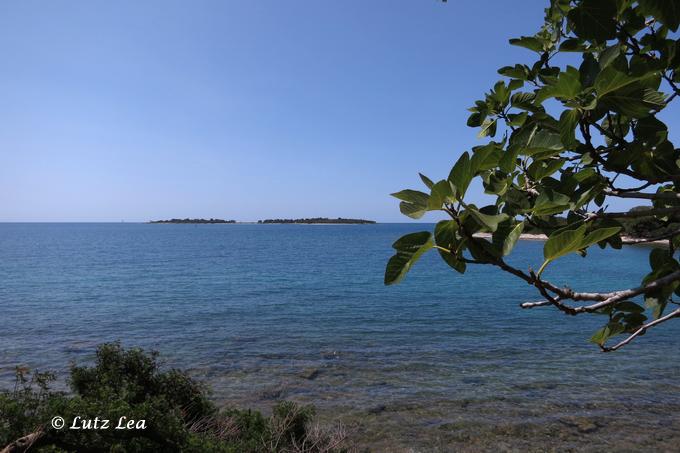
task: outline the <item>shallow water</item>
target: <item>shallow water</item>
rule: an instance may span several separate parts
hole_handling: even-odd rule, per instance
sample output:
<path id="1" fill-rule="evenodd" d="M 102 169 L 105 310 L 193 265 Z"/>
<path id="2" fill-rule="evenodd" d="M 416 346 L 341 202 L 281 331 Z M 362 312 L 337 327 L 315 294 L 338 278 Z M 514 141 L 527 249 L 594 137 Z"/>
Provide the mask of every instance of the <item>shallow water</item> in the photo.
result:
<path id="1" fill-rule="evenodd" d="M 679 362 L 680 322 L 664 324 L 618 353 L 604 354 L 586 341 L 604 320 L 568 317 L 551 309 L 520 310 L 519 302 L 539 299 L 527 284 L 489 267 L 472 267 L 464 277 L 453 272 L 433 253 L 424 257 L 400 286 L 384 287 L 381 280 L 392 242 L 406 232 L 431 229 L 431 225 L 395 224 L 363 225 L 162 225 L 131 224 L 0 224 L 0 320 L 0 385 L 10 385 L 16 363 L 63 372 L 70 360 L 90 361 L 96 344 L 112 340 L 161 351 L 169 364 L 186 368 L 212 385 L 217 401 L 266 408 L 279 398 L 314 403 L 323 417 L 357 421 L 356 436 L 378 449 L 412 448 L 430 450 L 499 448 L 526 450 L 529 445 L 557 445 L 557 449 L 653 445 L 661 449 L 678 436 L 676 415 L 680 406 Z M 592 249 L 587 258 L 568 256 L 546 272 L 551 280 L 585 290 L 613 290 L 636 285 L 648 268 L 647 249 L 630 247 L 621 252 Z M 520 241 L 510 261 L 522 268 L 541 265 L 542 242 Z M 646 428 L 631 422 L 631 417 L 645 418 Z"/>

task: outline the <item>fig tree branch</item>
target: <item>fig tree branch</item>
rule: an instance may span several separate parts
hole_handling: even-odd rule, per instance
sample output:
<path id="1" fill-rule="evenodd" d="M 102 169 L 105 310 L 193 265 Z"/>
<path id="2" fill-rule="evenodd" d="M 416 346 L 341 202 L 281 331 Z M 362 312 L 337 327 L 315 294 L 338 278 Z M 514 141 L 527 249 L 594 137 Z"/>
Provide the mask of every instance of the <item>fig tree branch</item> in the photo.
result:
<path id="1" fill-rule="evenodd" d="M 642 326 L 624 340 L 611 347 L 601 346 L 601 349 L 605 352 L 611 352 L 616 350 L 628 344 L 638 336 L 646 332 L 646 330 L 664 322 L 673 318 L 680 316 L 680 308 L 675 310 L 662 317 L 661 317 Z"/>

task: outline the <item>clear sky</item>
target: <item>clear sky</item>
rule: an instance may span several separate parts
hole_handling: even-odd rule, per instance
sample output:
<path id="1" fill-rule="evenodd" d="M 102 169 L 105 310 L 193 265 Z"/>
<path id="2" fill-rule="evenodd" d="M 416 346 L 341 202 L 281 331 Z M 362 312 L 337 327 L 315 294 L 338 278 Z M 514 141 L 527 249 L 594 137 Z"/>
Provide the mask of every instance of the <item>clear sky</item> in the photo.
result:
<path id="1" fill-rule="evenodd" d="M 498 80 L 497 68 L 533 58 L 529 51 L 507 45 L 509 38 L 538 31 L 547 0 L 495 1 L 459 0 L 443 4 L 435 0 L 396 0 L 46 1 L 6 0 L 0 6 L 0 221 L 139 221 L 175 217 L 215 217 L 248 221 L 276 217 L 357 217 L 386 221 L 407 221 L 389 193 L 408 187 L 419 188 L 418 170 L 435 179 L 444 179 L 457 156 L 477 143 L 476 130 L 466 127 L 467 108 Z"/>

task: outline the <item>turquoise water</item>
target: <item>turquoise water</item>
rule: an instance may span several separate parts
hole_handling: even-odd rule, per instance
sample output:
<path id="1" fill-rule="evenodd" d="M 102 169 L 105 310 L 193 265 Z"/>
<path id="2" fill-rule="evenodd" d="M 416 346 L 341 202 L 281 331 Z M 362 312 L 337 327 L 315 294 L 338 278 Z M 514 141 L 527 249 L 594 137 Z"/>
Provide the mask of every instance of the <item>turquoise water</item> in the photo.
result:
<path id="1" fill-rule="evenodd" d="M 174 225 L 120 224 L 0 224 L 0 320 L 0 384 L 10 386 L 15 364 L 63 372 L 69 361 L 90 361 L 95 344 L 111 340 L 161 351 L 170 365 L 181 366 L 212 385 L 216 400 L 265 408 L 278 398 L 314 403 L 322 415 L 365 414 L 365 436 L 400 445 L 415 444 L 467 429 L 463 421 L 490 427 L 502 422 L 546 426 L 556 421 L 569 428 L 563 417 L 589 417 L 617 422 L 632 408 L 663 428 L 668 412 L 680 408 L 679 362 L 680 322 L 664 324 L 618 353 L 604 354 L 586 340 L 604 319 L 566 316 L 551 309 L 520 310 L 519 303 L 539 299 L 528 285 L 490 267 L 472 267 L 464 277 L 453 272 L 433 254 L 425 256 L 401 285 L 386 288 L 382 283 L 384 264 L 391 254 L 391 242 L 406 232 L 430 229 L 431 225 L 395 224 L 361 225 Z M 551 280 L 585 290 L 612 290 L 636 285 L 647 268 L 647 249 L 630 247 L 621 252 L 593 249 L 586 259 L 571 255 L 546 273 Z M 524 268 L 541 265 L 542 242 L 520 241 L 510 262 Z M 380 435 L 369 427 L 378 422 L 401 430 L 399 435 Z M 598 422 L 598 432 L 606 433 L 609 425 Z"/>

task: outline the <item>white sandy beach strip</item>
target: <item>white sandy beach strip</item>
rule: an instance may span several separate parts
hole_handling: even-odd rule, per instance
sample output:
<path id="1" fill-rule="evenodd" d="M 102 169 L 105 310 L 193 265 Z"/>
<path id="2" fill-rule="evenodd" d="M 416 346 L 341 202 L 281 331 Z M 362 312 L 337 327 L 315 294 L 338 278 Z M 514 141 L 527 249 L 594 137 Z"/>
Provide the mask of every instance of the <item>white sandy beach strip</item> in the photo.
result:
<path id="1" fill-rule="evenodd" d="M 638 238 L 634 238 L 626 236 L 622 236 L 622 240 L 623 244 L 631 245 L 640 244 L 646 244 L 659 245 L 668 246 L 668 240 L 649 241 L 642 239 Z M 525 234 L 520 234 L 520 239 L 523 240 L 543 241 L 547 240 L 547 236 L 543 234 Z M 483 238 L 491 238 L 491 233 L 477 233 L 473 236 Z"/>

